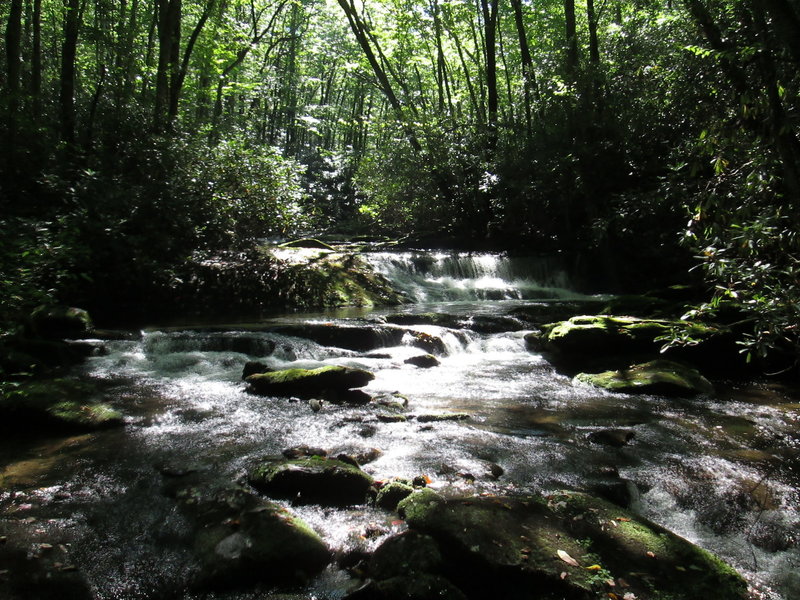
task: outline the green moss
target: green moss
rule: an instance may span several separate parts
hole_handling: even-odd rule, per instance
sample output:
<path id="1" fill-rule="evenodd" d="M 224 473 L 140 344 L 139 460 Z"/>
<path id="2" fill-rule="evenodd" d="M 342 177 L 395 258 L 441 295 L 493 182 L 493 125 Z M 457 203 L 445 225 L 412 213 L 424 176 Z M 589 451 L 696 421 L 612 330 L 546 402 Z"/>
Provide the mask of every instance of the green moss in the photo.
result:
<path id="1" fill-rule="evenodd" d="M 338 392 L 365 386 L 375 377 L 371 372 L 363 370 L 340 366 L 327 366 L 314 369 L 304 369 L 296 368 L 270 372 L 253 374 L 245 378 L 253 391 L 259 394 L 283 396 L 297 396 L 306 397 L 327 392 Z"/>
<path id="2" fill-rule="evenodd" d="M 581 373 L 576 376 L 577 381 L 593 385 L 610 391 L 628 393 L 650 393 L 668 395 L 687 396 L 701 394 L 709 394 L 713 392 L 713 385 L 696 370 L 676 362 L 664 360 L 656 360 L 626 369 L 613 371 L 607 371 L 595 374 Z"/>

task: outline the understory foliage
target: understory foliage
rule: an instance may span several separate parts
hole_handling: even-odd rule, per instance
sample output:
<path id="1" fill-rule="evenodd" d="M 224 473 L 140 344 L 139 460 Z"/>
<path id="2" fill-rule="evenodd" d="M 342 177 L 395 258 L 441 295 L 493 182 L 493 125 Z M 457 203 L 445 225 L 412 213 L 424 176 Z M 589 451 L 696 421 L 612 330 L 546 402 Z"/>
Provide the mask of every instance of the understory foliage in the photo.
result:
<path id="1" fill-rule="evenodd" d="M 4 43 L 0 51 L 0 135 L 6 141 L 0 159 L 0 202 L 3 217 L 1 321 L 46 298 L 77 302 L 146 294 L 155 281 L 167 286 L 193 252 L 237 251 L 260 240 L 322 229 L 342 233 L 406 235 L 472 248 L 485 247 L 567 255 L 598 291 L 637 291 L 702 273 L 711 301 L 698 309 L 704 314 L 723 305 L 751 326 L 744 341 L 755 356 L 774 346 L 795 346 L 797 228 L 800 182 L 798 119 L 800 12 L 792 0 L 647 0 L 643 1 L 397 0 L 11 0 L 0 5 Z"/>

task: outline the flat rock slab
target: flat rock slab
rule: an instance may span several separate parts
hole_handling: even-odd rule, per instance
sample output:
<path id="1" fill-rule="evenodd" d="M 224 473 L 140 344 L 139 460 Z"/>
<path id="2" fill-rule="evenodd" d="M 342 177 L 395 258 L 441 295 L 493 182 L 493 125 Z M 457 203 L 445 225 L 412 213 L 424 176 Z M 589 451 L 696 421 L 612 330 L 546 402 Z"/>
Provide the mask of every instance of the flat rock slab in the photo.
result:
<path id="1" fill-rule="evenodd" d="M 327 366 L 314 369 L 304 369 L 296 368 L 249 375 L 245 379 L 253 392 L 260 395 L 281 396 L 295 396 L 303 398 L 322 397 L 327 393 L 338 393 L 365 386 L 374 379 L 374 374 L 369 371 L 341 366 Z"/>
<path id="2" fill-rule="evenodd" d="M 248 482 L 259 491 L 272 497 L 290 499 L 303 503 L 312 503 L 330 506 L 344 506 L 364 503 L 369 489 L 373 483 L 372 477 L 356 466 L 339 460 L 318 456 L 287 460 L 268 460 L 258 465 L 249 472 Z"/>
<path id="3" fill-rule="evenodd" d="M 603 372 L 595 374 L 581 373 L 576 376 L 577 381 L 593 385 L 613 392 L 628 393 L 642 393 L 684 397 L 702 394 L 712 394 L 714 390 L 713 385 L 695 369 L 673 361 L 663 360 L 654 360 L 646 363 L 635 365 L 627 369 Z"/>
<path id="4" fill-rule="evenodd" d="M 398 511 L 412 530 L 426 535 L 435 541 L 442 557 L 442 564 L 423 568 L 430 574 L 444 576 L 470 598 L 492 597 L 581 600 L 609 597 L 608 592 L 662 600 L 705 600 L 712 598 L 743 600 L 747 599 L 747 585 L 738 573 L 713 555 L 640 516 L 603 500 L 578 492 L 562 492 L 546 497 L 475 497 L 448 499 L 426 488 L 411 495 L 398 505 Z M 427 539 L 425 553 L 432 555 Z"/>

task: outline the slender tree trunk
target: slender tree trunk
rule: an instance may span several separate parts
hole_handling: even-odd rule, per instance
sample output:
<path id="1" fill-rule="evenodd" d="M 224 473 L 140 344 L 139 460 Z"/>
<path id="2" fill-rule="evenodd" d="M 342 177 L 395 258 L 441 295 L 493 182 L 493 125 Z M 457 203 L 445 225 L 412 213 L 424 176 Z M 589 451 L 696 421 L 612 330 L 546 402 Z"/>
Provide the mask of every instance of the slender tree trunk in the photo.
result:
<path id="1" fill-rule="evenodd" d="M 41 0 L 34 0 L 32 20 L 33 32 L 31 64 L 31 89 L 32 111 L 33 118 L 36 120 L 40 119 L 42 102 L 41 95 L 42 73 L 41 30 Z"/>
<path id="2" fill-rule="evenodd" d="M 524 23 L 521 0 L 511 0 L 512 5 L 514 12 L 515 25 L 519 41 L 520 55 L 523 77 L 524 108 L 525 112 L 526 128 L 526 132 L 529 142 L 532 138 L 533 131 L 532 112 L 532 102 L 536 89 L 536 82 L 532 59 L 528 42 L 526 29 Z"/>
<path id="3" fill-rule="evenodd" d="M 565 64 L 565 70 L 569 84 L 574 86 L 577 82 L 577 72 L 579 59 L 576 23 L 575 4 L 574 0 L 564 0 L 565 30 L 566 57 Z"/>
<path id="4" fill-rule="evenodd" d="M 154 126 L 157 131 L 162 131 L 168 124 L 168 117 L 170 102 L 171 83 L 178 75 L 179 71 L 181 20 L 182 4 L 181 0 L 158 0 L 158 18 L 157 25 L 159 46 L 158 63 L 156 78 L 156 90 L 154 110 Z"/>
<path id="5" fill-rule="evenodd" d="M 75 77 L 76 67 L 75 63 L 80 22 L 80 0 L 65 0 L 64 38 L 62 46 L 60 90 L 59 98 L 60 104 L 60 120 L 61 140 L 65 142 L 70 146 L 74 145 L 75 139 Z"/>
<path id="6" fill-rule="evenodd" d="M 764 0 L 763 3 L 766 7 L 771 19 L 772 24 L 776 32 L 780 37 L 785 47 L 793 58 L 794 62 L 800 64 L 800 15 L 797 13 L 800 8 L 795 1 L 794 6 L 787 0 Z M 758 5 L 753 10 L 759 10 Z"/>
<path id="7" fill-rule="evenodd" d="M 182 91 L 188 69 L 191 56 L 197 40 L 215 6 L 216 0 L 208 0 L 201 15 L 188 40 L 184 55 L 177 73 L 173 75 L 170 84 L 170 97 L 168 115 L 168 124 L 171 126 L 178 113 L 180 95 Z"/>
<path id="8" fill-rule="evenodd" d="M 486 69 L 487 109 L 487 148 L 490 154 L 494 153 L 497 143 L 497 126 L 499 102 L 497 83 L 496 46 L 497 22 L 498 0 L 480 0 L 483 19 L 485 47 Z"/>
<path id="9" fill-rule="evenodd" d="M 20 82 L 20 55 L 22 16 L 22 0 L 12 0 L 6 30 L 5 45 L 7 64 L 7 87 L 8 119 L 6 125 L 7 135 L 6 160 L 10 176 L 15 172 L 15 156 L 17 137 L 17 114 L 19 110 Z"/>

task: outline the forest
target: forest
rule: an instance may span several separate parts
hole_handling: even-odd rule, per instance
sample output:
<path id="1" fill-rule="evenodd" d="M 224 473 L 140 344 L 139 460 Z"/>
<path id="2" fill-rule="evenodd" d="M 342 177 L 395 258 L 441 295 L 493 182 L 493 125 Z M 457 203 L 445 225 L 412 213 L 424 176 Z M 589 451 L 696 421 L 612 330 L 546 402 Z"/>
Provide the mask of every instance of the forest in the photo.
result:
<path id="1" fill-rule="evenodd" d="M 536 254 L 562 253 L 580 260 L 597 285 L 617 292 L 689 279 L 703 280 L 709 293 L 696 310 L 712 314 L 725 304 L 754 324 L 745 341 L 751 351 L 763 354 L 772 346 L 797 346 L 799 173 L 798 110 L 800 17 L 792 0 L 746 1 L 470 1 L 240 0 L 10 0 L 0 10 L 4 31 L 0 107 L 4 144 L 0 175 L 3 233 L 0 315 L 6 324 L 47 298 L 93 306 L 100 296 L 120 298 L 157 285 L 168 289 L 176 269 L 193 255 L 246 248 L 255 240 L 317 232 L 414 237 L 425 244 L 470 249 L 491 248 Z"/>

